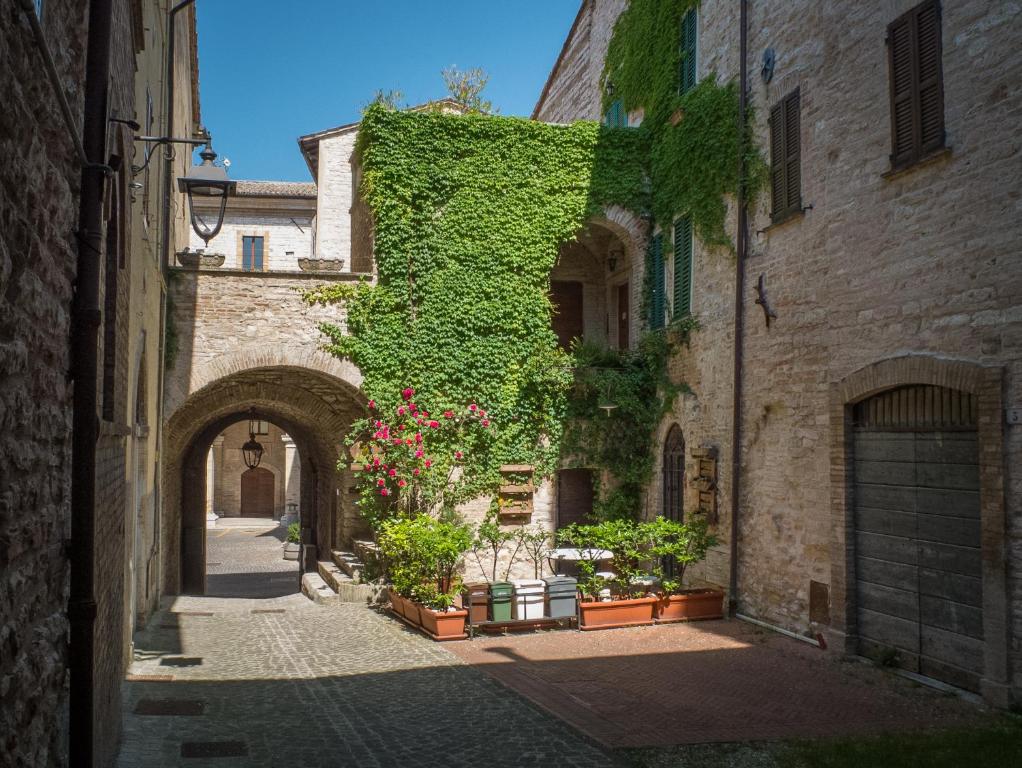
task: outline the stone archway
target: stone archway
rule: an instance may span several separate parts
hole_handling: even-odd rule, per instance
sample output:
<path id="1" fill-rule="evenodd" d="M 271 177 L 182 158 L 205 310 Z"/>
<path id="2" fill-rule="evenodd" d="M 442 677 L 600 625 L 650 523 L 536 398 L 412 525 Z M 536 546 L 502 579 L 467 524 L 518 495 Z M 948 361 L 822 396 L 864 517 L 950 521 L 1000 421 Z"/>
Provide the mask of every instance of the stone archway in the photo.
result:
<path id="1" fill-rule="evenodd" d="M 855 585 L 856 579 L 853 446 L 854 435 L 853 406 L 883 392 L 913 385 L 925 385 L 968 393 L 977 399 L 980 528 L 981 536 L 982 621 L 984 634 L 983 671 L 980 687 L 985 698 L 1000 706 L 1007 706 L 1011 695 L 1008 673 L 1008 603 L 1006 573 L 1006 525 L 1003 474 L 1002 382 L 1003 369 L 969 362 L 914 355 L 877 361 L 830 385 L 831 525 L 831 601 L 832 629 L 843 639 L 845 651 L 856 654 L 859 644 Z"/>
<path id="2" fill-rule="evenodd" d="M 300 498 L 303 548 L 302 569 L 316 569 L 316 560 L 359 532 L 359 521 L 347 489 L 351 484 L 347 470 L 338 469 L 342 441 L 354 419 L 363 413 L 363 399 L 355 383 L 320 370 L 290 366 L 242 367 L 210 382 L 185 399 L 167 422 L 165 442 L 164 500 L 164 593 L 204 593 L 205 585 L 206 490 L 206 457 L 213 440 L 229 425 L 253 417 L 279 425 L 296 443 L 301 462 Z"/>

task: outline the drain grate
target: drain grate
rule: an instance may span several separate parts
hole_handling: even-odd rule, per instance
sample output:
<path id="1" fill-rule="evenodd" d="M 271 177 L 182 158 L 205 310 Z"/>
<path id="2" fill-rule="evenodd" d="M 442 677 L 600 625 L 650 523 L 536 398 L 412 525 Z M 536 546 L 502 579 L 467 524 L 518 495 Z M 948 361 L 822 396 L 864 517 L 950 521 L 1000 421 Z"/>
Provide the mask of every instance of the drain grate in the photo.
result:
<path id="1" fill-rule="evenodd" d="M 252 609 L 251 612 L 253 614 L 284 614 L 286 609 L 278 608 L 272 609 Z"/>
<path id="2" fill-rule="evenodd" d="M 159 664 L 163 666 L 184 667 L 199 666 L 203 664 L 203 657 L 165 657 L 160 660 Z"/>
<path id="3" fill-rule="evenodd" d="M 140 674 L 127 674 L 124 679 L 129 682 L 169 682 L 174 680 L 173 675 Z"/>
<path id="4" fill-rule="evenodd" d="M 171 615 L 192 616 L 206 617 L 210 617 L 214 615 L 214 612 L 194 611 L 189 611 L 170 611 Z"/>
<path id="5" fill-rule="evenodd" d="M 248 756 L 246 742 L 238 741 L 219 741 L 215 742 L 182 742 L 180 753 L 182 758 L 230 757 Z"/>
<path id="6" fill-rule="evenodd" d="M 166 699 L 140 699 L 136 705 L 133 714 L 149 716 L 198 716 L 204 714 L 205 702 L 200 700 Z"/>
<path id="7" fill-rule="evenodd" d="M 207 567 L 212 566 L 220 566 L 224 563 L 220 562 L 208 562 L 206 563 Z"/>

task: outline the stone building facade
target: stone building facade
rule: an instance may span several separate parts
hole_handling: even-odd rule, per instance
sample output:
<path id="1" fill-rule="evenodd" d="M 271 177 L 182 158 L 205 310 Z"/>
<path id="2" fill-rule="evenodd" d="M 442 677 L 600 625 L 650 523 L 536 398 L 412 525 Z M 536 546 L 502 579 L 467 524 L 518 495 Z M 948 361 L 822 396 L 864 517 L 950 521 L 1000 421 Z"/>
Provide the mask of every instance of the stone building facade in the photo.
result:
<path id="1" fill-rule="evenodd" d="M 684 436 L 686 475 L 696 471 L 697 451 L 712 449 L 718 456 L 717 532 L 724 545 L 711 553 L 698 578 L 734 589 L 738 611 L 803 634 L 826 633 L 833 645 L 853 653 L 886 652 L 911 669 L 972 689 L 1003 705 L 1022 691 L 1022 529 L 1021 435 L 1008 410 L 1022 403 L 1022 267 L 1010 220 L 1017 201 L 1019 166 L 1010 139 L 1020 104 L 1019 8 L 975 2 L 937 4 L 890 0 L 854 12 L 810 3 L 750 3 L 748 23 L 749 98 L 755 110 L 755 141 L 771 161 L 771 113 L 797 90 L 797 113 L 787 136 L 798 141 L 801 197 L 792 215 L 776 223 L 769 189 L 750 216 L 742 310 L 743 384 L 739 403 L 741 480 L 738 502 L 737 583 L 730 585 L 735 300 L 736 262 L 694 242 L 692 308 L 702 327 L 671 363 L 671 375 L 693 391 L 680 397 L 657 437 L 661 445 L 675 424 Z M 901 47 L 908 22 L 935 41 L 942 86 L 943 144 L 920 162 L 893 168 L 888 38 Z M 552 122 L 600 118 L 602 65 L 615 21 L 627 4 L 619 0 L 585 0 L 533 115 Z M 697 7 L 697 77 L 739 78 L 739 28 L 733 4 L 705 1 Z M 663 499 L 658 477 L 649 490 L 646 513 L 656 513 Z M 894 401 L 899 423 L 875 416 Z M 899 431 L 912 436 L 917 452 L 905 454 Z M 736 235 L 735 205 L 731 200 L 729 231 Z M 760 275 L 767 304 L 756 304 Z M 958 440 L 973 445 L 952 456 Z M 767 325 L 764 308 L 777 314 Z"/>
<path id="2" fill-rule="evenodd" d="M 178 20 L 176 124 L 165 125 L 166 11 L 159 3 L 116 0 L 110 4 L 110 77 L 103 97 L 105 150 L 93 159 L 110 168 L 102 180 L 100 250 L 93 252 L 84 233 L 82 167 L 71 133 L 81 142 L 89 116 L 100 105 L 87 99 L 87 52 L 91 43 L 99 60 L 106 54 L 89 32 L 104 28 L 104 6 L 51 0 L 42 3 L 8 4 L 0 18 L 0 89 L 5 94 L 0 167 L 0 347 L 2 354 L 0 397 L 4 442 L 0 447 L 0 570 L 4 586 L 0 600 L 0 764 L 44 766 L 88 761 L 107 765 L 113 758 L 119 734 L 120 687 L 134 629 L 158 602 L 158 537 L 163 281 L 158 240 L 162 225 L 160 149 L 137 141 L 139 134 L 191 136 L 198 119 L 194 16 L 187 10 Z M 99 427 L 95 451 L 94 542 L 72 525 L 71 423 L 75 400 L 89 389 L 89 383 L 71 380 L 75 333 L 88 323 L 89 313 L 77 314 L 72 294 L 80 265 L 90 261 L 98 266 L 97 419 Z M 69 644 L 69 626 L 86 614 L 68 608 L 69 592 L 94 595 L 93 654 Z M 87 548 L 97 550 L 91 583 L 71 585 L 75 555 Z M 170 237 L 183 239 L 183 207 L 170 200 Z M 53 56 L 59 80 L 55 87 L 46 76 L 43 48 Z M 91 669 L 91 684 L 74 672 L 73 657 Z M 61 95 L 67 99 L 72 126 L 65 125 L 58 105 Z M 191 160 L 182 151 L 172 171 L 181 176 Z M 37 41 L 29 21 L 35 11 L 44 43 Z M 149 150 L 157 159 L 140 171 Z"/>

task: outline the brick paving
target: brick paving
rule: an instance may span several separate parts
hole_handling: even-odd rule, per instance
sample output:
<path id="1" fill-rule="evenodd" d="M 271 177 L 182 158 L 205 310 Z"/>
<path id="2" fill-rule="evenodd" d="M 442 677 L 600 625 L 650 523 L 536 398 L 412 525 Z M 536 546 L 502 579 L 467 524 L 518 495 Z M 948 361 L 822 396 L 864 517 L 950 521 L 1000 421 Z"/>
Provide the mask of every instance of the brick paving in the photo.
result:
<path id="1" fill-rule="evenodd" d="M 283 559 L 283 542 L 286 532 L 282 526 L 268 527 L 263 523 L 257 528 L 239 527 L 244 521 L 227 520 L 232 526 L 207 530 L 207 595 L 218 597 L 243 597 L 260 598 L 279 597 L 300 591 L 300 585 L 297 562 Z"/>
<path id="2" fill-rule="evenodd" d="M 569 631 L 481 638 L 447 646 L 454 654 L 567 721 L 606 747 L 625 748 L 834 736 L 849 736 L 884 731 L 972 723 L 982 718 L 982 707 L 853 660 L 843 660 L 813 647 L 740 621 L 716 621 L 581 633 Z"/>

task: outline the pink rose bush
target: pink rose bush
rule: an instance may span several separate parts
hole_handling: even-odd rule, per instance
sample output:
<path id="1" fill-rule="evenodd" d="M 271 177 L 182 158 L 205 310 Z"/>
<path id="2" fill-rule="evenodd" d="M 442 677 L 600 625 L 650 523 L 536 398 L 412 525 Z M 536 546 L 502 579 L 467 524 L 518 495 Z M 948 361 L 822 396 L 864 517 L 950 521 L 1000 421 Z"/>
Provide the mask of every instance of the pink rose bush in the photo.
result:
<path id="1" fill-rule="evenodd" d="M 462 409 L 444 409 L 442 421 L 429 418 L 429 410 L 414 400 L 415 388 L 407 387 L 400 390 L 400 402 L 391 409 L 369 400 L 370 417 L 357 424 L 353 466 L 361 489 L 360 507 L 363 515 L 375 528 L 384 521 L 399 515 L 410 516 L 422 513 L 435 513 L 458 502 L 458 489 L 465 484 L 464 472 L 465 460 L 470 454 L 470 445 L 480 445 L 474 434 L 479 430 L 492 432 L 493 426 L 484 409 L 473 401 Z"/>

